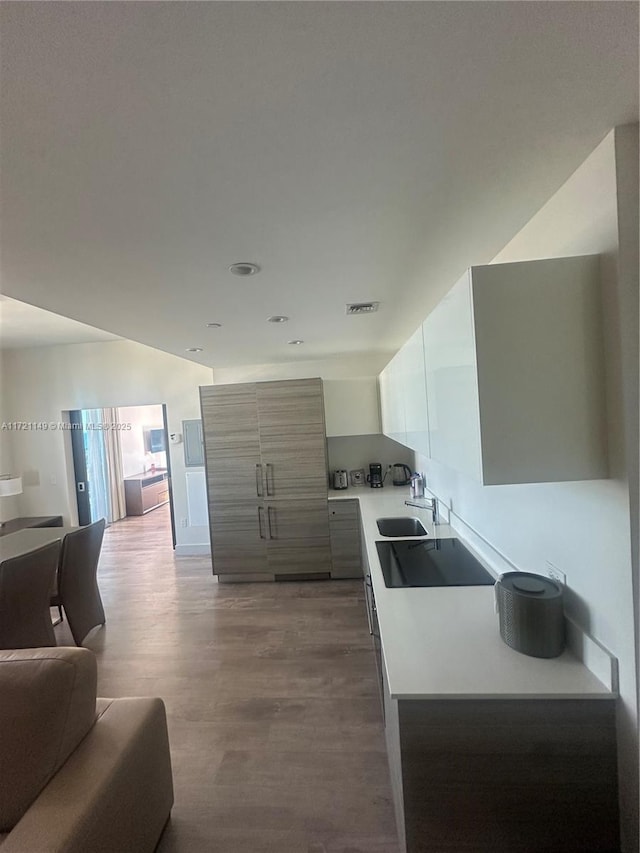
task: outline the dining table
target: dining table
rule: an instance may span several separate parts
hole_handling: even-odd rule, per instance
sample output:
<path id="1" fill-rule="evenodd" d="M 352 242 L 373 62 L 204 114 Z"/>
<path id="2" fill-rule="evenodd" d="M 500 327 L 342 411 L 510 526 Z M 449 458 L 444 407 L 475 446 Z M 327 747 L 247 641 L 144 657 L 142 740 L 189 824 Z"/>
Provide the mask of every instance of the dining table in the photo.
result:
<path id="1" fill-rule="evenodd" d="M 62 540 L 69 533 L 80 529 L 74 526 L 66 527 L 38 528 L 26 528 L 0 538 L 0 563 L 23 554 L 57 540 Z"/>

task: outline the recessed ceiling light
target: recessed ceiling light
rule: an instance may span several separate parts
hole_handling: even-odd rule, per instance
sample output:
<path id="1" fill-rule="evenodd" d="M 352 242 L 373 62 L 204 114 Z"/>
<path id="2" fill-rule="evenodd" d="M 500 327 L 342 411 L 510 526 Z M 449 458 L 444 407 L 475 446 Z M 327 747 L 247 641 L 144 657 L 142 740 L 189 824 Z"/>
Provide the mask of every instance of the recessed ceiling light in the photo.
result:
<path id="1" fill-rule="evenodd" d="M 267 318 L 267 321 L 273 323 L 283 323 L 288 321 L 289 317 L 282 315 L 272 315 Z"/>
<path id="2" fill-rule="evenodd" d="M 211 322 L 206 324 L 207 328 L 219 328 L 223 325 L 220 323 L 215 322 Z"/>
<path id="3" fill-rule="evenodd" d="M 296 340 L 291 340 L 287 342 L 290 345 L 301 345 L 305 342 L 304 341 L 299 339 L 294 339 Z"/>
<path id="4" fill-rule="evenodd" d="M 189 347 L 191 348 L 186 348 L 186 351 L 189 352 L 194 353 L 198 353 L 203 351 L 203 348 L 199 347 Z"/>
<path id="5" fill-rule="evenodd" d="M 260 267 L 254 263 L 244 262 L 238 262 L 229 266 L 229 270 L 232 274 L 240 276 L 250 276 L 256 274 L 260 271 Z"/>

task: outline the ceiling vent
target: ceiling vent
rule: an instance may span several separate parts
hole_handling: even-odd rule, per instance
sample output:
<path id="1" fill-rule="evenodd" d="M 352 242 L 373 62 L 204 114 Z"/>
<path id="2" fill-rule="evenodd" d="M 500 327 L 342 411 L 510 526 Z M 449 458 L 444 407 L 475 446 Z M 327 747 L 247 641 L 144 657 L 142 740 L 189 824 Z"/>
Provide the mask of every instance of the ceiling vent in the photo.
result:
<path id="1" fill-rule="evenodd" d="M 346 305 L 346 315 L 357 315 L 373 313 L 377 311 L 379 306 L 379 302 L 366 302 L 362 303 L 354 303 Z"/>

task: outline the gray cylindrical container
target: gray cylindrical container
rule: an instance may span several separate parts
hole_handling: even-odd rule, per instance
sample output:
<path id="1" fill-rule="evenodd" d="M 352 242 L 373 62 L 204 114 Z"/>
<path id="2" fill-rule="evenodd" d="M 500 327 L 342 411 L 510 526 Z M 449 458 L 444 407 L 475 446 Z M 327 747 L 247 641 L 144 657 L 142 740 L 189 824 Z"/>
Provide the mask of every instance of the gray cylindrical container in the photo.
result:
<path id="1" fill-rule="evenodd" d="M 537 574 L 522 572 L 510 572 L 504 574 L 497 582 L 495 588 L 498 607 L 500 634 L 505 643 L 515 650 L 528 655 L 541 658 L 552 658 L 561 654 L 565 645 L 565 623 L 563 609 L 563 594 L 562 587 L 553 581 Z"/>

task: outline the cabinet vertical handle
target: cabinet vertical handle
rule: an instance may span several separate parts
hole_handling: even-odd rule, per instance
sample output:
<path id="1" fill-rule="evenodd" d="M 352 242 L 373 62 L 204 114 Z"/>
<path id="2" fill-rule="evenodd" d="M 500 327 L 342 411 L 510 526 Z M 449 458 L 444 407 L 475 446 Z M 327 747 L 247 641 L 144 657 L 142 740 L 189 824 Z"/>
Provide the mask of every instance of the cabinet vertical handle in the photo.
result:
<path id="1" fill-rule="evenodd" d="M 371 582 L 370 575 L 367 575 L 364 582 L 365 589 L 366 607 L 366 611 L 369 630 L 369 634 L 372 636 L 374 635 L 372 619 L 372 610 L 371 603 L 370 590 L 372 586 Z"/>
<path id="2" fill-rule="evenodd" d="M 273 479 L 273 465 L 270 463 L 266 463 L 266 476 L 267 492 L 267 496 L 274 496 Z M 269 486 L 271 481 L 271 487 Z M 271 478 L 269 477 L 271 473 Z"/>
<path id="3" fill-rule="evenodd" d="M 262 471 L 262 464 L 256 462 L 256 489 L 257 497 L 263 497 Z"/>
<path id="4" fill-rule="evenodd" d="M 274 535 L 272 525 L 272 514 L 273 508 L 269 505 L 267 509 L 268 529 L 268 539 L 276 539 L 278 535 Z"/>
<path id="5" fill-rule="evenodd" d="M 262 517 L 261 513 L 264 507 L 258 506 L 257 511 L 258 515 L 258 519 L 259 535 L 261 539 L 266 539 L 266 538 L 263 532 Z"/>

